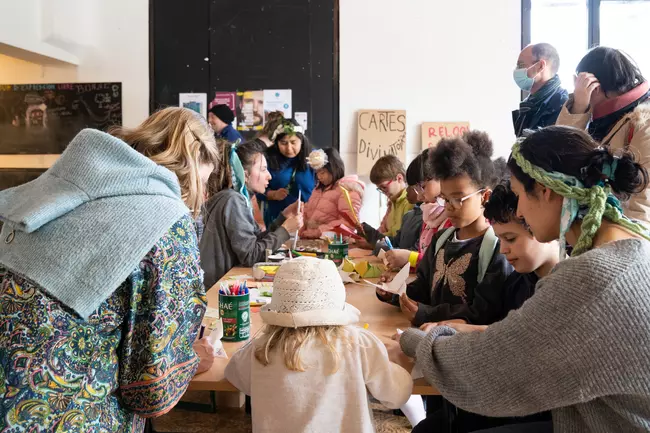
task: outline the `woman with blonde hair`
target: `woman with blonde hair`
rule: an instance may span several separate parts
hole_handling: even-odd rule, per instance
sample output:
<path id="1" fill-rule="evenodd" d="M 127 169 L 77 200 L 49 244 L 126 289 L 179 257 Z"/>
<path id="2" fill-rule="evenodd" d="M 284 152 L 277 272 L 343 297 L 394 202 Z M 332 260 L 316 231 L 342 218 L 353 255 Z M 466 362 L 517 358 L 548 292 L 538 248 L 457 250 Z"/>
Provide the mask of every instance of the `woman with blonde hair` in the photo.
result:
<path id="1" fill-rule="evenodd" d="M 405 369 L 389 361 L 385 345 L 369 331 L 353 325 L 359 321 L 360 311 L 345 302 L 346 292 L 336 267 L 332 261 L 303 257 L 291 261 L 281 266 L 276 275 L 271 303 L 262 308 L 261 317 L 266 326 L 261 336 L 253 340 L 235 354 L 225 370 L 225 376 L 234 386 L 251 397 L 253 433 L 294 432 L 327 433 L 346 432 L 369 433 L 374 432 L 372 416 L 368 403 L 370 394 L 389 408 L 399 408 L 409 399 L 413 385 L 412 379 Z"/>
<path id="2" fill-rule="evenodd" d="M 182 396 L 200 361 L 192 348 L 206 303 L 192 214 L 197 214 L 206 196 L 208 177 L 222 160 L 207 122 L 194 112 L 180 108 L 167 108 L 152 115 L 137 128 L 115 128 L 111 135 L 92 129 L 81 130 L 50 170 L 32 182 L 0 192 L 0 218 L 4 223 L 0 245 L 0 323 L 11 324 L 0 328 L 0 426 L 8 430 L 142 432 L 146 418 L 159 416 L 170 410 Z"/>

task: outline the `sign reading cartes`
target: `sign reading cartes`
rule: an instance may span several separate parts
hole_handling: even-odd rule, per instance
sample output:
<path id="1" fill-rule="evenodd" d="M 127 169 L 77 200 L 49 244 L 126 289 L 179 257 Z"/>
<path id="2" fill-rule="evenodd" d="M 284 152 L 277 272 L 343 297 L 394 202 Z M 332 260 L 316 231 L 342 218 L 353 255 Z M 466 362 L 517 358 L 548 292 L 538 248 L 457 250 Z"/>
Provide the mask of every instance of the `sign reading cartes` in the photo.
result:
<path id="1" fill-rule="evenodd" d="M 402 162 L 406 163 L 406 112 L 402 110 L 360 110 L 358 114 L 357 155 L 357 175 L 368 175 L 376 161 L 384 155 L 396 155 Z"/>
<path id="2" fill-rule="evenodd" d="M 439 141 L 445 138 L 457 137 L 461 136 L 470 129 L 469 122 L 427 122 L 422 124 L 422 150 L 429 148 L 435 147 Z"/>

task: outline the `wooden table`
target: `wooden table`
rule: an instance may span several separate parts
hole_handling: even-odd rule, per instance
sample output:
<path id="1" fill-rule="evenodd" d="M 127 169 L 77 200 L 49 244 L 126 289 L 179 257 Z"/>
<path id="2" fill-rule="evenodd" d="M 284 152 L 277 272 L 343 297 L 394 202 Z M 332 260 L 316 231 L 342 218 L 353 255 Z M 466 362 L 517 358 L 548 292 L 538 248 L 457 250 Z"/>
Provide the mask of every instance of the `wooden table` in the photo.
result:
<path id="1" fill-rule="evenodd" d="M 406 329 L 411 325 L 398 308 L 380 301 L 376 297 L 374 288 L 366 285 L 354 284 L 346 285 L 347 302 L 358 308 L 361 312 L 360 324 L 368 323 L 371 331 L 383 341 L 389 341 L 397 328 Z M 194 377 L 189 386 L 188 391 L 219 391 L 218 400 L 220 405 L 240 407 L 244 404 L 244 396 L 231 384 L 225 379 L 224 372 L 229 360 L 225 359 L 217 359 L 210 370 Z M 426 395 L 439 395 L 438 391 L 431 387 L 423 378 L 414 381 L 413 394 Z M 255 335 L 263 326 L 259 312 L 259 308 L 251 308 L 251 335 Z M 218 283 L 207 292 L 208 306 L 218 308 Z M 222 280 L 241 275 L 251 275 L 252 270 L 248 268 L 233 268 Z M 224 341 L 224 348 L 230 358 L 245 342 L 232 343 Z"/>

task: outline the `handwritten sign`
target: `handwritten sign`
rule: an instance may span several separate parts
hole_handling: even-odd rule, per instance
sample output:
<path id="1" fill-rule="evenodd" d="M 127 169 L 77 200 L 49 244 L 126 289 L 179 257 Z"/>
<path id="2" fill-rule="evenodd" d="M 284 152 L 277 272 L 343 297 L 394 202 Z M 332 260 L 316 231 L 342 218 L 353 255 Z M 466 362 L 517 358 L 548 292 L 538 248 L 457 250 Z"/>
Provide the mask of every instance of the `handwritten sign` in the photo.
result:
<path id="1" fill-rule="evenodd" d="M 396 155 L 401 161 L 406 162 L 406 112 L 402 110 L 360 110 L 358 114 L 357 155 L 357 175 L 368 175 L 376 161 L 384 155 Z"/>
<path id="2" fill-rule="evenodd" d="M 470 129 L 469 122 L 427 122 L 422 124 L 422 150 L 436 146 L 440 140 L 447 138 L 458 137 Z"/>

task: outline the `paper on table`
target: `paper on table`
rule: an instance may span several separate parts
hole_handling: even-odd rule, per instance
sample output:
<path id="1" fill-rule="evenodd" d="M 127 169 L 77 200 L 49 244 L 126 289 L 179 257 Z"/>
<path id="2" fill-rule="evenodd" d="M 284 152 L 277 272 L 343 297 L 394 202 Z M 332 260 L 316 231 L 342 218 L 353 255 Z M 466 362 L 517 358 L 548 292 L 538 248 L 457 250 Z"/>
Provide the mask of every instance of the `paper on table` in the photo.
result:
<path id="1" fill-rule="evenodd" d="M 392 293 L 400 295 L 405 292 L 406 288 L 406 282 L 409 276 L 410 266 L 408 262 L 395 276 L 391 282 L 387 283 L 383 283 L 380 285 L 374 284 L 366 280 L 362 280 L 371 285 L 390 293 Z"/>

